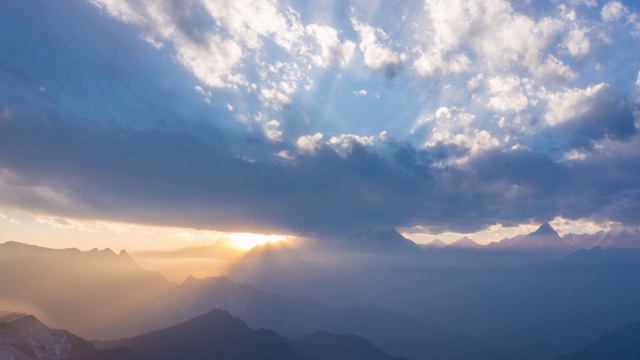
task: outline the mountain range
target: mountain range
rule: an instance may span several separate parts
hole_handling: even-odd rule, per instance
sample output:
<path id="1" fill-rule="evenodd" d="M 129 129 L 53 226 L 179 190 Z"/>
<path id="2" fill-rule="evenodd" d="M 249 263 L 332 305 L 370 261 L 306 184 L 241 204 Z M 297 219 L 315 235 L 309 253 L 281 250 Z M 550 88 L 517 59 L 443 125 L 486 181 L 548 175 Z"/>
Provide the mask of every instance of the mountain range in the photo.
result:
<path id="1" fill-rule="evenodd" d="M 105 342 L 95 342 L 100 349 L 125 348 L 130 349 L 144 360 L 170 360 L 174 359 L 207 360 L 212 358 L 224 360 L 360 360 L 401 360 L 382 351 L 366 340 L 354 335 L 337 335 L 322 331 L 315 332 L 297 340 L 292 340 L 282 337 L 272 330 L 261 329 L 253 330 L 241 320 L 222 310 L 213 310 L 209 312 L 168 328 L 151 332 L 137 337 Z"/>
<path id="2" fill-rule="evenodd" d="M 54 327 L 64 328 L 82 336 L 90 338 L 102 338 L 127 334 L 132 332 L 126 326 L 151 316 L 153 311 L 148 304 L 149 299 L 162 294 L 175 285 L 168 281 L 160 274 L 143 270 L 125 250 L 117 254 L 110 249 L 83 251 L 76 249 L 51 249 L 14 242 L 0 243 L 0 302 L 14 305 L 13 310 L 31 313 L 44 319 Z M 114 328 L 118 329 L 117 335 L 108 331 Z"/>
<path id="3" fill-rule="evenodd" d="M 222 310 L 214 310 L 168 328 L 154 331 L 135 337 L 112 341 L 96 341 L 92 343 L 77 336 L 66 330 L 52 329 L 44 325 L 32 315 L 6 312 L 0 314 L 0 358 L 8 360 L 164 360 L 175 359 L 206 360 L 210 359 L 249 360 L 403 360 L 385 353 L 364 339 L 353 335 L 337 335 L 322 331 L 316 332 L 297 340 L 290 340 L 280 336 L 273 331 L 264 329 L 252 330 L 241 320 Z"/>
<path id="4" fill-rule="evenodd" d="M 441 359 L 467 359 L 472 355 L 477 359 L 508 359 L 507 354 L 484 341 L 453 332 L 443 327 L 426 323 L 409 316 L 377 307 L 330 307 L 317 300 L 301 297 L 285 297 L 268 293 L 247 285 L 237 284 L 223 277 L 204 279 L 190 279 L 163 296 L 154 299 L 153 306 L 162 316 L 169 316 L 162 321 L 166 323 L 175 323 L 204 313 L 213 308 L 225 310 L 247 322 L 251 327 L 272 329 L 283 335 L 293 338 L 298 338 L 319 330 L 323 330 L 338 334 L 353 334 L 361 336 L 388 353 L 417 360 L 430 358 Z"/>
<path id="5" fill-rule="evenodd" d="M 327 242 L 331 245 L 337 244 L 342 247 L 347 247 L 353 250 L 374 253 L 378 252 L 393 253 L 419 253 L 421 249 L 471 249 L 517 251 L 537 251 L 566 254 L 581 249 L 588 249 L 596 247 L 609 248 L 640 248 L 640 229 L 614 228 L 609 231 L 602 231 L 592 234 L 574 234 L 570 233 L 562 236 L 548 223 L 543 223 L 535 232 L 495 241 L 485 246 L 478 243 L 466 236 L 449 244 L 437 239 L 427 244 L 417 244 L 402 235 L 392 228 L 377 227 L 355 233 L 339 241 Z"/>
<path id="6" fill-rule="evenodd" d="M 233 277 L 191 278 L 180 284 L 169 282 L 160 275 L 144 270 L 126 251 L 65 249 L 57 250 L 11 242 L 0 244 L 0 306 L 33 313 L 52 327 L 66 329 L 85 338 L 96 339 L 132 338 L 159 329 L 167 329 L 220 308 L 243 320 L 252 328 L 266 328 L 292 339 L 300 339 L 314 333 L 350 334 L 389 354 L 415 360 L 428 358 L 439 359 L 545 359 L 586 345 L 599 334 L 627 323 L 629 319 L 640 318 L 640 293 L 633 281 L 640 273 L 640 249 L 596 248 L 579 250 L 565 256 L 560 252 L 546 253 L 526 248 L 492 249 L 486 246 L 474 251 L 451 249 L 392 251 L 361 252 L 355 251 L 342 254 L 329 251 L 310 254 L 302 247 L 271 244 L 251 250 L 237 265 L 243 272 L 232 272 Z M 626 230 L 585 237 L 584 243 L 614 244 L 618 241 L 633 245 L 635 232 Z M 542 226 L 539 230 L 512 241 L 568 241 L 577 238 L 567 235 L 561 237 L 549 226 Z M 474 265 L 474 261 L 498 262 L 502 259 L 523 261 L 502 269 L 485 269 Z M 378 231 L 377 234 L 390 234 L 391 242 L 406 243 L 391 232 Z M 365 246 L 367 237 L 362 236 L 352 249 Z M 285 291 L 275 290 L 272 283 L 290 286 Z M 383 235 L 374 241 L 385 245 Z"/>

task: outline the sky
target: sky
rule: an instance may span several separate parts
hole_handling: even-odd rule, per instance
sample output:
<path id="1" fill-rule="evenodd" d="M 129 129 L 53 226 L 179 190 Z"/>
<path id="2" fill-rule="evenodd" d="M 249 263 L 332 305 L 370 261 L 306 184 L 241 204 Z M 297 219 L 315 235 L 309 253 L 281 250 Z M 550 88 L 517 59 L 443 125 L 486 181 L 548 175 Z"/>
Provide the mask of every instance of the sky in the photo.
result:
<path id="1" fill-rule="evenodd" d="M 533 230 L 539 224 L 550 221 L 565 231 L 594 232 L 615 225 L 640 226 L 640 4 L 635 1 L 562 0 L 285 1 L 267 0 L 73 0 L 65 1 L 26 0 L 0 2 L 0 231 L 6 238 L 75 245 L 89 240 L 134 247 L 182 245 L 180 233 L 196 233 L 199 244 L 211 241 L 211 234 L 248 233 L 331 237 L 375 226 L 390 226 L 417 240 L 475 235 L 483 241 Z M 159 236 L 134 236 L 148 231 Z"/>

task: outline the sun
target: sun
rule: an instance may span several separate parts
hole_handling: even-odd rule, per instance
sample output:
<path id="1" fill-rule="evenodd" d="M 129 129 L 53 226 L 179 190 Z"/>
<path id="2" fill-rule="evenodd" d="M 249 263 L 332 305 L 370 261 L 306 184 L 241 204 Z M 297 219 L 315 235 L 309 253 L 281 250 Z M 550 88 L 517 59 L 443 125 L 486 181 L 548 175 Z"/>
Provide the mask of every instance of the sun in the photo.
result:
<path id="1" fill-rule="evenodd" d="M 241 250 L 250 250 L 256 246 L 265 244 L 270 243 L 277 243 L 282 241 L 286 239 L 286 237 L 281 235 L 271 235 L 248 233 L 234 233 L 229 236 L 230 244 L 235 247 Z"/>

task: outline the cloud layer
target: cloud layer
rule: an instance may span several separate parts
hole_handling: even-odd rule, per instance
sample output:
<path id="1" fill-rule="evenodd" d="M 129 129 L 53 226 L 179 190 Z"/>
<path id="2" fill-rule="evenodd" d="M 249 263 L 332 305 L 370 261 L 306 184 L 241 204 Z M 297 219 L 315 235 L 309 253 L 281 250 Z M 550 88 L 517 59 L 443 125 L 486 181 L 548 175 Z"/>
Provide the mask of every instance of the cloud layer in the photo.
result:
<path id="1" fill-rule="evenodd" d="M 0 5 L 0 93 L 0 206 L 59 216 L 232 231 L 327 233 L 352 231 L 373 225 L 418 226 L 435 233 L 445 231 L 473 232 L 494 224 L 510 226 L 556 218 L 607 220 L 638 226 L 640 170 L 638 62 L 639 10 L 634 3 L 568 1 L 536 6 L 498 0 L 416 1 L 401 3 L 325 2 L 318 4 L 265 0 L 234 2 L 212 0 L 158 1 L 75 0 L 56 6 L 36 0 Z"/>

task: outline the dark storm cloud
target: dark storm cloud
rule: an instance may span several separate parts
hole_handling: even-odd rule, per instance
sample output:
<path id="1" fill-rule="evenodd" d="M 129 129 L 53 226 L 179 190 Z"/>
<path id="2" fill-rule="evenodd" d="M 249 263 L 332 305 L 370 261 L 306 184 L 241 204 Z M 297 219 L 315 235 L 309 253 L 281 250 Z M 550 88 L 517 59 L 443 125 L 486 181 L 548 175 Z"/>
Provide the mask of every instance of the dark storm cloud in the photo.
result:
<path id="1" fill-rule="evenodd" d="M 44 113 L 36 116 L 17 113 L 0 122 L 0 168 L 7 169 L 14 175 L 14 184 L 49 187 L 67 195 L 72 203 L 31 203 L 29 198 L 13 198 L 11 205 L 35 211 L 84 218 L 96 218 L 212 229 L 303 232 L 344 232 L 376 224 L 396 226 L 425 225 L 444 230 L 473 231 L 494 223 L 515 224 L 532 220 L 546 221 L 559 214 L 569 218 L 600 217 L 632 223 L 638 222 L 637 187 L 640 165 L 635 145 L 627 144 L 624 150 L 627 156 L 600 155 L 591 160 L 570 164 L 557 162 L 529 151 L 492 151 L 472 160 L 467 166 L 456 169 L 425 168 L 431 176 L 415 171 L 407 171 L 407 155 L 388 160 L 363 147 L 356 147 L 350 157 L 344 159 L 327 149 L 314 156 L 300 157 L 297 165 L 282 165 L 251 163 L 233 156 L 216 140 L 215 127 L 201 127 L 195 136 L 192 130 L 146 131 L 95 129 L 71 126 L 63 120 Z M 406 147 L 401 153 L 412 153 Z"/>
<path id="2" fill-rule="evenodd" d="M 584 110 L 584 113 L 554 128 L 562 137 L 567 139 L 570 146 L 578 148 L 587 149 L 591 148 L 594 140 L 599 140 L 606 137 L 611 139 L 620 140 L 625 140 L 637 133 L 631 104 L 619 95 L 614 92 L 609 86 L 595 94 L 593 99 L 585 104 L 577 105 L 586 109 L 578 109 L 578 111 Z"/>

